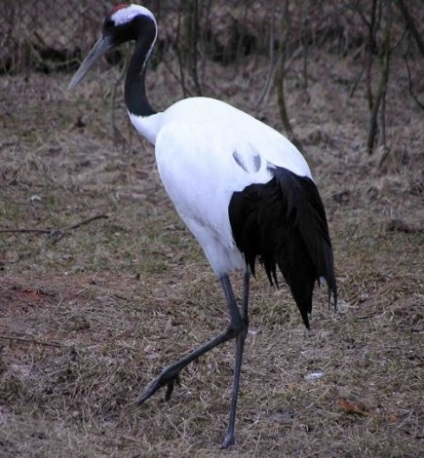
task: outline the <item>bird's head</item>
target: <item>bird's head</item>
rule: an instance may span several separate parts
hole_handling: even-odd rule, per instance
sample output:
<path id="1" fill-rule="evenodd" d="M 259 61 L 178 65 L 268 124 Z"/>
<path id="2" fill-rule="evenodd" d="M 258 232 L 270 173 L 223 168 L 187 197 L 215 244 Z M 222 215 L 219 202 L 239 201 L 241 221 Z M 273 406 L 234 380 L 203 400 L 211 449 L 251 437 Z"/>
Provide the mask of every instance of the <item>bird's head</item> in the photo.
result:
<path id="1" fill-rule="evenodd" d="M 119 4 L 112 9 L 104 21 L 101 38 L 95 44 L 72 79 L 69 85 L 70 90 L 74 89 L 86 75 L 95 63 L 109 50 L 125 42 L 133 40 L 137 40 L 141 33 L 151 37 L 152 44 L 156 37 L 156 33 L 157 27 L 155 18 L 151 11 L 144 7 L 133 4 Z"/>

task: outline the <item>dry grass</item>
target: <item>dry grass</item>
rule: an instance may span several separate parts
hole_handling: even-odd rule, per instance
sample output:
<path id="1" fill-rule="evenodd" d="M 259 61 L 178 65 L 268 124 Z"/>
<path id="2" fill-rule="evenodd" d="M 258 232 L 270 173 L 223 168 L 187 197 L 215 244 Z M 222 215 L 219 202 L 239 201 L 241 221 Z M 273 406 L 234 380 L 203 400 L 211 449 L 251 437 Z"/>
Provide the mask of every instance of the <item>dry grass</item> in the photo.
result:
<path id="1" fill-rule="evenodd" d="M 228 321 L 220 288 L 198 247 L 175 214 L 158 180 L 152 149 L 132 135 L 130 144 L 114 146 L 109 134 L 109 103 L 103 95 L 110 73 L 94 75 L 76 94 L 65 91 L 69 78 L 62 76 L 1 77 L 0 228 L 39 228 L 68 226 L 96 214 L 106 213 L 110 216 L 69 232 L 57 243 L 42 234 L 0 233 L 0 344 L 0 454 L 5 457 L 162 456 L 217 457 L 227 418 L 233 362 L 232 344 L 219 348 L 185 370 L 181 385 L 167 405 L 160 393 L 139 409 L 133 404 L 138 393 L 163 366 L 221 330 Z M 390 153 L 380 166 L 381 154 L 366 158 L 364 143 L 367 114 L 364 98 L 349 99 L 343 78 L 354 73 L 353 65 L 327 54 L 310 64 L 315 73 L 309 89 L 311 104 L 291 80 L 289 104 L 297 133 L 306 146 L 307 155 L 327 208 L 335 249 L 341 308 L 336 315 L 327 310 L 324 292 L 317 292 L 311 336 L 306 335 L 287 289 L 271 290 L 261 273 L 253 284 L 251 315 L 252 332 L 247 343 L 238 416 L 238 443 L 226 456 L 416 457 L 424 454 L 424 364 L 423 325 L 424 321 L 423 146 L 422 115 L 394 81 L 389 104 Z M 207 91 L 265 119 L 278 128 L 274 98 L 258 108 L 255 102 L 268 68 L 246 61 L 245 70 L 234 80 L 231 68 L 210 67 L 209 82 L 221 82 Z M 153 98 L 161 108 L 180 97 L 172 77 L 159 66 L 149 83 Z M 117 114 L 124 137 L 131 138 L 123 110 Z M 322 377 L 310 380 L 310 373 L 322 372 Z"/>

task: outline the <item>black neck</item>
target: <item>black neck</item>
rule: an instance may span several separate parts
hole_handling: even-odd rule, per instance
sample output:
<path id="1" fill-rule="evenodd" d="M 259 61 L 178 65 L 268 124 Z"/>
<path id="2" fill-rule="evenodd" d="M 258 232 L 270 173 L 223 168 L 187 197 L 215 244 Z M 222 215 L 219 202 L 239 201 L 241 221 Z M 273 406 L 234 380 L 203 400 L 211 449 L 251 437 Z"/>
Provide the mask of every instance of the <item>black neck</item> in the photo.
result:
<path id="1" fill-rule="evenodd" d="M 127 71 L 125 83 L 125 102 L 130 113 L 139 116 L 145 117 L 157 113 L 151 106 L 147 98 L 145 87 L 145 78 L 147 65 L 150 55 L 149 53 L 156 37 L 156 26 L 153 22 L 149 21 L 149 23 L 144 22 L 142 33 L 139 33 L 136 42 L 135 49 L 131 58 Z"/>

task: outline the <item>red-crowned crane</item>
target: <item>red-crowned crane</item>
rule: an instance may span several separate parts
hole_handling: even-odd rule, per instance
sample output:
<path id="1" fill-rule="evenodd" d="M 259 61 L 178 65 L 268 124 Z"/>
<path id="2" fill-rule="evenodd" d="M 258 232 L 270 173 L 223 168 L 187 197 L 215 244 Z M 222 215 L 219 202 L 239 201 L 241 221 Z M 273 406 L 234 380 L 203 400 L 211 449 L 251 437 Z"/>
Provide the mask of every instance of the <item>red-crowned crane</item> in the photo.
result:
<path id="1" fill-rule="evenodd" d="M 323 204 L 307 163 L 297 148 L 278 132 L 247 114 L 223 102 L 211 98 L 195 97 L 181 100 L 162 112 L 156 112 L 151 106 L 146 96 L 145 79 L 147 64 L 157 37 L 157 23 L 151 11 L 139 5 L 120 4 L 111 10 L 104 23 L 102 36 L 97 42 L 71 81 L 70 88 L 74 88 L 84 77 L 95 62 L 108 50 L 127 41 L 135 40 L 135 48 L 127 70 L 125 84 L 125 101 L 131 121 L 138 132 L 155 146 L 157 164 L 161 179 L 179 215 L 200 244 L 213 270 L 220 280 L 228 307 L 230 323 L 226 330 L 165 369 L 146 388 L 137 401 L 142 404 L 163 386 L 167 386 L 166 397 L 168 401 L 183 368 L 213 348 L 231 339 L 235 339 L 235 367 L 228 426 L 222 446 L 226 448 L 235 443 L 235 419 L 244 344 L 248 330 L 249 277 L 254 271 L 257 257 L 264 267 L 270 283 L 275 285 L 277 266 L 289 286 L 305 325 L 309 328 L 308 316 L 311 312 L 314 285 L 324 279 L 336 306 L 337 297 L 332 248 Z M 243 290 L 240 309 L 236 302 L 229 276 L 234 269 L 244 269 Z"/>

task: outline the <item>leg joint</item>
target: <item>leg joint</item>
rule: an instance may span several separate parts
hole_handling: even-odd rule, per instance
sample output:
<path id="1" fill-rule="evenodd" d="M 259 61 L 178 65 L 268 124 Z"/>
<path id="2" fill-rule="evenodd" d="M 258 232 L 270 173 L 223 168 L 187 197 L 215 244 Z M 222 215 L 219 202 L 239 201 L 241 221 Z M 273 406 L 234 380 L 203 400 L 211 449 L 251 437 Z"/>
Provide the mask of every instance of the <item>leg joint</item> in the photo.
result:
<path id="1" fill-rule="evenodd" d="M 234 338 L 243 333 L 247 334 L 248 329 L 248 325 L 247 320 L 239 319 L 239 320 L 231 322 L 229 326 L 227 331 L 231 336 L 231 338 Z"/>

